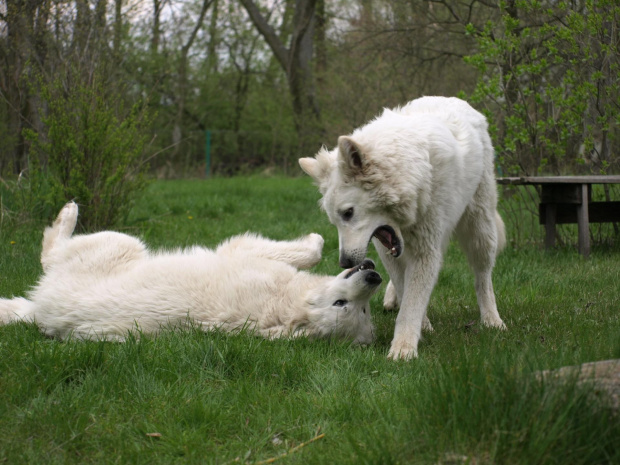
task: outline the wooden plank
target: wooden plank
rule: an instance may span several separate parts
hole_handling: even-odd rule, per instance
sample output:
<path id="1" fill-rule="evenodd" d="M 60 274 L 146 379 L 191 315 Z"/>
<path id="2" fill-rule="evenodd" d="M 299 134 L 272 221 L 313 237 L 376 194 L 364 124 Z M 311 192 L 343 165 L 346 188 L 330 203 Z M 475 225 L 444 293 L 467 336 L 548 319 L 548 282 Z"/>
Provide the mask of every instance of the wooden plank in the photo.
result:
<path id="1" fill-rule="evenodd" d="M 552 204 L 560 203 L 581 204 L 582 202 L 582 186 L 589 186 L 585 184 L 580 185 L 576 184 L 543 184 L 541 191 L 541 203 Z"/>
<path id="2" fill-rule="evenodd" d="M 590 252 L 589 216 L 588 211 L 589 204 L 587 200 L 588 196 L 588 184 L 581 184 L 581 198 L 585 200 L 581 204 L 577 205 L 578 233 L 578 247 L 580 254 L 588 259 Z"/>
<path id="3" fill-rule="evenodd" d="M 544 218 L 545 230 L 545 248 L 549 249 L 555 247 L 556 231 L 556 220 L 557 214 L 556 203 L 547 205 L 544 217 L 541 216 L 541 219 Z"/>
<path id="4" fill-rule="evenodd" d="M 496 178 L 496 182 L 499 184 L 506 185 L 520 185 L 524 184 L 524 178 L 520 177 L 502 177 L 500 178 Z"/>
<path id="5" fill-rule="evenodd" d="M 620 175 L 602 175 L 598 176 L 550 176 L 528 177 L 507 177 L 497 178 L 496 180 L 498 184 L 511 185 L 531 185 L 554 184 L 620 184 Z"/>
<path id="6" fill-rule="evenodd" d="M 589 223 L 597 223 L 616 222 L 620 223 L 620 201 L 613 201 L 611 202 L 592 202 L 588 204 L 588 213 Z M 577 209 L 577 205 L 571 204 L 556 204 L 556 224 L 573 224 L 578 223 Z M 545 221 L 548 204 L 539 204 L 539 224 L 546 225 Z"/>

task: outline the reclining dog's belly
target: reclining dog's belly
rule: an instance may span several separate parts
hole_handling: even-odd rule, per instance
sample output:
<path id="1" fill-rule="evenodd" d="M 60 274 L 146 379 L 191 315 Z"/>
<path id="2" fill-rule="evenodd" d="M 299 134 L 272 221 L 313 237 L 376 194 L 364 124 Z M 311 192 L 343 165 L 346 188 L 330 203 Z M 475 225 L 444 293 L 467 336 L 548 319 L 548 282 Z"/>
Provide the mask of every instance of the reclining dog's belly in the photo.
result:
<path id="1" fill-rule="evenodd" d="M 35 319 L 48 335 L 64 338 L 70 336 L 85 339 L 123 340 L 130 329 L 138 329 L 146 334 L 156 332 L 166 325 L 183 326 L 191 322 L 206 329 L 217 327 L 228 330 L 246 327 L 250 329 L 277 326 L 282 317 L 282 302 L 288 298 L 286 290 L 299 272 L 293 267 L 281 262 L 253 257 L 242 259 L 219 256 L 211 250 L 192 248 L 185 252 L 172 254 L 155 254 L 137 262 L 131 267 L 104 277 L 84 271 L 67 270 L 61 265 L 50 270 L 30 295 Z"/>

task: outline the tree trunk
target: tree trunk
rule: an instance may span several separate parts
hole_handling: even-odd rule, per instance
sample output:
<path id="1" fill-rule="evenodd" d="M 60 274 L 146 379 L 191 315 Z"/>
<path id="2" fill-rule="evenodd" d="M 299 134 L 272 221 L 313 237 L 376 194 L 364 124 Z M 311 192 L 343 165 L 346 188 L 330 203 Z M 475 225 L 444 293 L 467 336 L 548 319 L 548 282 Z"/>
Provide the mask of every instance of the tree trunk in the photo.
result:
<path id="1" fill-rule="evenodd" d="M 218 9 L 219 0 L 214 0 L 210 21 L 209 28 L 209 39 L 207 55 L 208 69 L 210 72 L 217 73 L 218 69 L 218 61 L 217 52 L 218 38 L 217 23 L 219 8 Z"/>
<path id="2" fill-rule="evenodd" d="M 39 121 L 38 113 L 30 114 L 35 110 L 30 89 L 23 81 L 23 77 L 30 73 L 31 69 L 42 65 L 47 53 L 45 42 L 46 21 L 49 14 L 49 0 L 38 1 L 15 0 L 7 2 L 4 18 L 6 23 L 7 47 L 2 53 L 7 67 L 0 69 L 0 89 L 7 103 L 6 120 L 6 131 L 0 153 L 0 174 L 10 167 L 16 175 L 27 168 L 27 149 L 23 135 L 24 128 L 31 126 L 31 121 L 37 126 Z"/>
<path id="3" fill-rule="evenodd" d="M 122 30 L 123 26 L 122 21 L 122 6 L 123 0 L 115 0 L 115 13 L 114 26 L 113 49 L 113 60 L 115 66 L 119 66 L 122 61 L 121 45 L 122 41 Z"/>
<path id="4" fill-rule="evenodd" d="M 313 52 L 313 46 L 315 19 L 315 15 L 317 0 L 295 0 L 295 11 L 293 17 L 293 25 L 290 43 L 290 47 L 286 48 L 283 42 L 252 0 L 241 0 L 252 21 L 259 32 L 263 36 L 286 75 L 294 113 L 300 155 L 310 155 L 316 152 L 320 147 L 324 133 L 315 87 L 311 63 Z"/>
<path id="5" fill-rule="evenodd" d="M 157 54 L 159 48 L 160 36 L 160 23 L 161 11 L 163 0 L 153 0 L 153 23 L 151 40 L 150 45 L 150 50 L 153 55 Z"/>
<path id="6" fill-rule="evenodd" d="M 175 145 L 173 157 L 178 156 L 183 136 L 182 122 L 185 109 L 185 104 L 187 92 L 187 81 L 188 55 L 199 30 L 202 26 L 207 11 L 213 0 L 203 0 L 201 11 L 198 20 L 187 41 L 182 48 L 179 66 L 178 83 L 176 99 L 177 99 L 177 114 L 175 120 L 173 131 L 173 142 Z M 188 150 L 184 169 L 187 170 L 189 163 L 189 152 Z"/>

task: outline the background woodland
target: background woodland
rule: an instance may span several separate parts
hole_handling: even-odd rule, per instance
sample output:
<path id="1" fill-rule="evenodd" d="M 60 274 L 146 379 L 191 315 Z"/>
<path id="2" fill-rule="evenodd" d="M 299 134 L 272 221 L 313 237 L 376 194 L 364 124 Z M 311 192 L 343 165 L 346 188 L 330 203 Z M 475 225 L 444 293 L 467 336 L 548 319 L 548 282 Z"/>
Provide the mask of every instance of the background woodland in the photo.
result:
<path id="1" fill-rule="evenodd" d="M 496 148 L 498 175 L 575 174 L 611 174 L 620 171 L 617 152 L 620 117 L 620 6 L 613 0 L 536 1 L 438 0 L 147 0 L 7 0 L 0 3 L 0 175 L 7 190 L 15 178 L 29 188 L 22 195 L 46 199 L 36 207 L 53 214 L 65 198 L 79 198 L 83 203 L 113 206 L 114 212 L 127 202 L 125 193 L 142 188 L 146 177 L 173 178 L 272 172 L 298 175 L 297 157 L 313 155 L 322 144 L 332 148 L 340 134 L 347 134 L 383 110 L 424 95 L 460 96 L 488 115 Z M 102 213 L 94 225 L 113 223 L 115 212 Z"/>

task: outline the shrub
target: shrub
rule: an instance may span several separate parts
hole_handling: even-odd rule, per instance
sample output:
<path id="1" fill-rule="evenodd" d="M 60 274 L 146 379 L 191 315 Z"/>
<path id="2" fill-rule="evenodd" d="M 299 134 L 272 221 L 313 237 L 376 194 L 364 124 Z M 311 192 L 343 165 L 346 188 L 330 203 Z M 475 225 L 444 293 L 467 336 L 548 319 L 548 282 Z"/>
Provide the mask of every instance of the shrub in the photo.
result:
<path id="1" fill-rule="evenodd" d="M 147 141 L 145 132 L 151 120 L 139 104 L 127 108 L 120 93 L 112 94 L 95 82 L 83 85 L 67 91 L 59 80 L 49 85 L 41 84 L 41 98 L 47 105 L 47 115 L 42 119 L 46 130 L 38 133 L 26 129 L 26 139 L 30 141 L 28 199 L 30 209 L 36 216 L 48 219 L 56 214 L 65 202 L 73 200 L 81 205 L 81 227 L 86 230 L 107 228 L 123 218 L 129 211 L 134 195 L 145 187 L 147 165 L 144 155 Z"/>
<path id="2" fill-rule="evenodd" d="M 620 157 L 615 156 L 620 140 L 620 42 L 617 31 L 620 25 L 620 4 L 613 0 L 586 0 L 575 2 L 556 2 L 521 0 L 499 2 L 501 20 L 487 23 L 482 29 L 468 25 L 467 32 L 477 38 L 477 52 L 466 58 L 467 62 L 478 69 L 480 75 L 475 92 L 466 98 L 486 111 L 497 154 L 499 176 L 591 174 L 609 174 L 620 172 Z M 531 240 L 531 232 L 537 227 L 536 222 L 523 221 L 529 211 L 537 215 L 537 196 L 528 190 L 507 188 L 503 193 L 511 197 L 508 220 L 521 237 L 513 238 L 520 242 Z M 606 242 L 613 236 L 618 236 L 618 227 L 606 224 L 598 226 L 597 242 Z M 608 201 L 618 197 L 620 190 L 605 186 L 601 194 Z M 560 228 L 570 231 L 566 238 L 575 237 L 571 226 Z M 560 241 L 565 242 L 565 236 L 560 231 Z"/>
<path id="3" fill-rule="evenodd" d="M 501 21 L 489 23 L 481 30 L 468 25 L 468 32 L 477 37 L 478 51 L 466 60 L 480 71 L 478 86 L 469 100 L 486 106 L 501 165 L 506 175 L 575 174 L 582 172 L 603 174 L 619 170 L 618 158 L 612 156 L 618 145 L 620 114 L 620 44 L 617 32 L 620 22 L 620 5 L 614 0 L 585 0 L 581 2 L 554 2 L 514 0 L 500 3 Z"/>

